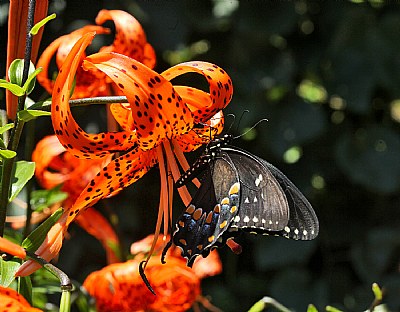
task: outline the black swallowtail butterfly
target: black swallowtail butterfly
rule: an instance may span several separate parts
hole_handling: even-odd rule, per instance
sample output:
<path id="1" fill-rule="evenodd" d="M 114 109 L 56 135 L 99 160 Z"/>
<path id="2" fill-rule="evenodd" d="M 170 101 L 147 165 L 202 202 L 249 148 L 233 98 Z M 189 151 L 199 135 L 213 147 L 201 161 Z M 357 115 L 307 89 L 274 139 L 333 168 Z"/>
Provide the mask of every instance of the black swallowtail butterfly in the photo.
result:
<path id="1" fill-rule="evenodd" d="M 210 142 L 204 152 L 188 171 L 184 173 L 176 183 L 176 187 L 181 187 L 197 176 L 201 183 L 190 204 L 177 220 L 176 227 L 172 237 L 173 243 L 182 249 L 182 256 L 187 258 L 187 265 L 191 267 L 198 254 L 206 258 L 212 249 L 224 245 L 229 238 L 234 238 L 240 230 L 254 233 L 276 235 L 298 240 L 310 240 L 315 238 L 319 231 L 319 223 L 311 204 L 292 182 L 280 171 L 268 162 L 244 150 L 228 145 L 232 139 L 232 135 L 226 135 Z M 170 246 L 171 242 L 164 249 L 163 257 Z"/>

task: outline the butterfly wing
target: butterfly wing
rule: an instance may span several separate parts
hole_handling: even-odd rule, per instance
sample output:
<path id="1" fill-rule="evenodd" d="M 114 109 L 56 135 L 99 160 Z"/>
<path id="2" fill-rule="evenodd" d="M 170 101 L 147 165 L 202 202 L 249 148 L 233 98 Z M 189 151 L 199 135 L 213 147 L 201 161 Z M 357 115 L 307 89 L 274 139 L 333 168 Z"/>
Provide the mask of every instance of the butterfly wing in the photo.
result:
<path id="1" fill-rule="evenodd" d="M 311 240 L 317 237 L 319 232 L 319 222 L 314 210 L 309 202 L 297 187 L 277 168 L 268 162 L 259 158 L 269 169 L 285 193 L 288 202 L 290 213 L 289 221 L 284 230 L 276 234 L 289 238 L 299 240 Z"/>
<path id="2" fill-rule="evenodd" d="M 240 189 L 239 178 L 236 170 L 227 153 L 221 152 L 219 156 L 210 160 L 211 161 L 205 164 L 206 168 L 200 178 L 201 185 L 195 194 L 190 204 L 178 219 L 176 225 L 176 229 L 173 235 L 173 241 L 175 245 L 181 248 L 183 257 L 187 258 L 189 267 L 198 255 L 205 257 L 208 255 L 212 247 L 218 247 L 224 244 L 228 237 L 222 235 L 229 227 L 238 212 L 238 207 L 240 199 Z"/>
<path id="3" fill-rule="evenodd" d="M 252 231 L 250 230 L 257 229 L 263 231 L 279 231 L 284 229 L 288 222 L 289 218 L 289 208 L 285 194 L 280 185 L 268 168 L 260 159 L 248 152 L 235 147 L 224 147 L 222 150 L 228 154 L 235 167 L 240 180 L 241 188 L 241 199 L 239 212 L 231 226 L 237 228 Z"/>

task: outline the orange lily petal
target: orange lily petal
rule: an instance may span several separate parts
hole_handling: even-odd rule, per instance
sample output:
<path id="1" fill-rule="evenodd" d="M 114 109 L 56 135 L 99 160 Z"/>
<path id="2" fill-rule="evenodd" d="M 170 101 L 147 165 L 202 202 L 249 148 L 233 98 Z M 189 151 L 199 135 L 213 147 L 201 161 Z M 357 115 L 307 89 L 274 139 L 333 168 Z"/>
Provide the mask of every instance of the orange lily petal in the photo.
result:
<path id="1" fill-rule="evenodd" d="M 110 106 L 110 110 L 113 116 L 123 130 L 128 131 L 134 131 L 135 127 L 134 128 L 133 118 L 129 103 L 120 103 L 116 104 L 111 104 Z"/>
<path id="2" fill-rule="evenodd" d="M 192 128 L 193 122 L 192 114 L 175 91 L 171 83 L 161 76 L 144 65 L 137 61 L 120 54 L 101 52 L 88 56 L 84 61 L 83 68 L 90 69 L 96 68 L 107 74 L 118 86 L 124 93 L 130 103 L 139 146 L 144 150 L 148 150 L 152 148 L 165 138 L 170 138 L 187 132 Z"/>
<path id="3" fill-rule="evenodd" d="M 78 224 L 80 226 L 90 234 L 96 238 L 101 242 L 107 253 L 107 261 L 110 265 L 110 263 L 115 263 L 121 261 L 118 254 L 119 242 L 117 235 L 106 218 L 102 216 L 99 212 L 92 208 L 88 208 L 85 212 L 77 217 L 76 221 Z"/>
<path id="4" fill-rule="evenodd" d="M 42 310 L 35 308 L 31 307 L 27 300 L 21 295 L 13 289 L 11 288 L 6 288 L 2 286 L 0 286 L 0 310 L 6 312 L 42 312 Z"/>
<path id="5" fill-rule="evenodd" d="M 63 146 L 76 157 L 85 158 L 103 158 L 109 154 L 108 149 L 114 151 L 125 150 L 132 146 L 135 141 L 135 134 L 131 132 L 121 132 L 103 133 L 96 135 L 86 133 L 75 121 L 71 113 L 69 105 L 69 94 L 71 89 L 75 74 L 87 47 L 94 37 L 94 33 L 87 33 L 80 39 L 77 42 L 71 50 L 62 67 L 56 80 L 53 92 L 52 118 L 53 126 L 55 132 Z"/>
<path id="6" fill-rule="evenodd" d="M 47 92 L 51 94 L 53 90 L 54 84 L 53 80 L 49 76 L 49 66 L 52 58 L 57 51 L 56 61 L 59 68 L 61 68 L 69 52 L 80 37 L 89 32 L 95 32 L 99 34 L 104 34 L 109 33 L 109 29 L 99 26 L 91 25 L 87 25 L 67 35 L 61 36 L 51 43 L 44 51 L 38 60 L 37 67 L 42 67 L 43 71 L 37 75 L 38 82 L 45 88 Z M 106 84 L 104 79 L 96 79 L 95 74 L 90 77 L 86 74 L 85 77 L 77 78 L 74 96 L 75 98 L 79 98 L 93 96 L 97 96 L 105 93 Z M 81 69 L 80 74 L 85 74 Z"/>
<path id="7" fill-rule="evenodd" d="M 41 186 L 47 189 L 52 188 L 64 182 L 62 190 L 70 194 L 69 201 L 74 201 L 81 192 L 98 172 L 105 166 L 106 166 L 111 159 L 110 157 L 103 159 L 79 159 L 71 155 L 61 144 L 58 140 L 57 136 L 54 135 L 46 137 L 39 141 L 32 154 L 32 159 L 36 164 L 35 175 Z M 64 203 L 64 208 L 70 207 Z"/>
<path id="8" fill-rule="evenodd" d="M 26 255 L 26 252 L 24 248 L 2 237 L 0 237 L 0 251 L 7 253 L 22 259 L 25 259 Z"/>
<path id="9" fill-rule="evenodd" d="M 79 196 L 74 204 L 70 209 L 67 224 L 68 225 L 74 220 L 81 210 L 86 208 L 91 205 L 104 198 L 113 196 L 119 192 L 124 188 L 132 184 L 141 178 L 156 162 L 155 150 L 144 153 L 141 151 L 134 150 L 111 161 L 106 167 L 102 169 L 83 191 Z"/>
<path id="10" fill-rule="evenodd" d="M 52 136 L 48 136 L 39 141 L 34 150 L 32 154 L 32 159 L 36 164 L 35 171 L 35 175 L 42 187 L 47 189 L 52 188 L 64 182 L 69 178 L 67 172 L 57 172 L 53 170 L 48 170 L 49 166 L 55 157 L 65 152 L 65 148 L 59 143 L 57 136 L 53 135 Z"/>
<path id="11" fill-rule="evenodd" d="M 146 269 L 146 274 L 150 281 L 157 295 L 155 296 L 149 292 L 138 273 L 138 268 L 139 262 L 134 260 L 123 263 L 113 264 L 106 267 L 99 271 L 91 273 L 85 280 L 83 285 L 92 296 L 96 298 L 97 311 L 119 311 L 123 312 L 138 311 L 157 311 L 180 312 L 187 311 L 192 305 L 200 294 L 200 280 L 191 269 L 187 268 L 184 261 L 174 257 L 165 265 L 160 263 L 158 257 L 152 257 L 149 262 Z"/>
<path id="12" fill-rule="evenodd" d="M 63 215 L 60 218 L 50 230 L 47 234 L 46 238 L 42 244 L 35 253 L 37 255 L 48 261 L 54 258 L 59 252 L 62 246 L 62 242 L 67 228 L 66 223 L 68 211 L 64 211 Z M 31 274 L 42 266 L 33 260 L 29 260 L 22 264 L 15 276 L 26 276 Z"/>
<path id="13" fill-rule="evenodd" d="M 108 20 L 112 20 L 114 22 L 116 30 L 116 35 L 113 44 L 108 47 L 103 47 L 99 52 L 115 52 L 123 54 L 140 62 L 150 68 L 154 68 L 156 59 L 154 50 L 151 45 L 147 43 L 145 32 L 140 24 L 133 16 L 126 12 L 119 10 L 101 10 L 96 18 L 96 22 L 98 25 L 102 24 Z"/>
<path id="14" fill-rule="evenodd" d="M 13 60 L 17 58 L 23 59 L 25 52 L 26 30 L 29 2 L 28 0 L 11 0 L 9 9 L 8 30 L 7 55 L 7 70 Z M 10 119 L 14 119 L 16 114 L 18 103 L 18 98 L 9 91 L 6 91 L 7 114 Z M 48 0 L 36 1 L 34 22 L 35 24 L 47 16 Z M 44 27 L 39 30 L 38 34 L 33 37 L 31 55 L 31 59 L 33 63 L 36 61 L 38 51 Z M 8 69 L 6 74 L 6 78 L 8 81 Z"/>
<path id="15" fill-rule="evenodd" d="M 197 89 L 179 86 L 175 86 L 175 89 L 182 98 L 189 104 L 197 108 L 198 109 L 192 111 L 196 122 L 204 122 L 208 120 L 219 111 L 226 107 L 232 99 L 233 89 L 232 81 L 226 72 L 218 66 L 214 64 L 203 62 L 188 62 L 179 64 L 166 70 L 161 75 L 167 79 L 170 80 L 184 73 L 193 72 L 201 74 L 206 78 L 209 85 L 209 94 L 203 92 Z"/>

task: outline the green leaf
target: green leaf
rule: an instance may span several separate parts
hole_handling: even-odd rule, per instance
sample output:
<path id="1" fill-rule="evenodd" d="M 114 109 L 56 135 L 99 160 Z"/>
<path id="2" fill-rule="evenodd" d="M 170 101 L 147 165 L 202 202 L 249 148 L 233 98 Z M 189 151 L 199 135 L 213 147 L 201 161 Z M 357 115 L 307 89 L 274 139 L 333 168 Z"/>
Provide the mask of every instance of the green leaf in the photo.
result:
<path id="1" fill-rule="evenodd" d="M 19 277 L 19 291 L 18 291 L 31 305 L 33 304 L 32 299 L 32 283 L 29 275 L 24 277 Z"/>
<path id="2" fill-rule="evenodd" d="M 13 93 L 13 94 L 17 96 L 21 96 L 24 95 L 24 91 L 23 88 L 16 84 L 9 82 L 2 80 L 4 81 L 0 81 L 0 88 L 4 88 L 8 90 Z"/>
<path id="3" fill-rule="evenodd" d="M 9 159 L 13 158 L 18 154 L 14 151 L 8 150 L 0 150 L 0 157 L 4 158 L 5 159 Z"/>
<path id="4" fill-rule="evenodd" d="M 307 312 L 318 312 L 317 308 L 312 304 L 309 304 L 307 310 Z"/>
<path id="5" fill-rule="evenodd" d="M 11 261 L 4 261 L 0 256 L 0 285 L 4 287 L 8 287 L 12 282 L 15 278 L 15 274 L 19 268 L 21 264 L 19 262 Z"/>
<path id="6" fill-rule="evenodd" d="M 24 60 L 22 59 L 16 59 L 10 64 L 9 71 L 9 81 L 12 83 L 22 87 L 23 74 L 24 66 Z M 28 76 L 34 73 L 35 72 L 35 68 L 34 63 L 30 62 L 28 74 Z"/>
<path id="7" fill-rule="evenodd" d="M 30 32 L 32 35 L 36 35 L 40 29 L 42 27 L 48 22 L 51 20 L 56 18 L 56 14 L 54 13 L 53 13 L 40 21 L 33 26 Z"/>
<path id="8" fill-rule="evenodd" d="M 31 197 L 30 202 L 32 209 L 36 211 L 41 211 L 45 208 L 50 206 L 56 203 L 60 202 L 64 200 L 68 197 L 68 194 L 60 190 L 61 186 L 58 186 L 54 188 L 49 190 L 40 190 L 34 191 L 31 193 Z"/>
<path id="9" fill-rule="evenodd" d="M 51 105 L 52 103 L 52 99 L 50 98 L 44 101 L 37 102 L 30 106 L 29 105 L 29 109 L 34 110 L 39 110 L 44 108 L 45 109 L 50 110 Z"/>
<path id="10" fill-rule="evenodd" d="M 7 131 L 13 128 L 14 127 L 14 123 L 9 123 L 5 125 L 1 127 L 0 128 L 0 134 L 2 134 Z"/>
<path id="11" fill-rule="evenodd" d="M 26 93 L 26 94 L 30 94 L 33 90 L 35 85 L 36 77 L 43 69 L 41 68 L 39 68 L 37 69 L 31 73 L 29 75 L 26 81 L 23 86 L 23 88 Z"/>
<path id="12" fill-rule="evenodd" d="M 35 169 L 35 163 L 33 162 L 23 161 L 19 161 L 15 163 L 13 170 L 13 179 L 11 188 L 11 192 L 9 200 L 10 201 L 14 200 L 26 184 L 33 176 Z"/>
<path id="13" fill-rule="evenodd" d="M 63 211 L 62 207 L 56 211 L 47 219 L 39 226 L 33 231 L 31 232 L 27 238 L 23 241 L 21 246 L 25 248 L 27 251 L 31 252 L 35 252 L 39 247 L 41 245 L 50 229 L 58 220 L 61 216 L 63 212 Z"/>
<path id="14" fill-rule="evenodd" d="M 35 119 L 41 116 L 50 116 L 51 114 L 51 112 L 36 110 L 29 109 L 27 110 L 23 110 L 18 112 L 18 117 L 19 119 L 24 121 L 27 122 L 31 120 Z"/>

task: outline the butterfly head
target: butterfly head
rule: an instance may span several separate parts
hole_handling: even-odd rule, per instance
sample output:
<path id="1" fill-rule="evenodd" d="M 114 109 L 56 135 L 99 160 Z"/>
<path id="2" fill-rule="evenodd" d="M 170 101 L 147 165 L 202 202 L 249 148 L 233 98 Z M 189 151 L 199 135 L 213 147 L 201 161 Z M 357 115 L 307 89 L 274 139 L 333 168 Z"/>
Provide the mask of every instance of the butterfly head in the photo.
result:
<path id="1" fill-rule="evenodd" d="M 209 154 L 213 152 L 217 151 L 222 147 L 229 145 L 232 141 L 233 139 L 233 135 L 229 134 L 224 134 L 224 135 L 217 138 L 216 138 L 208 143 L 206 149 L 206 154 Z"/>

